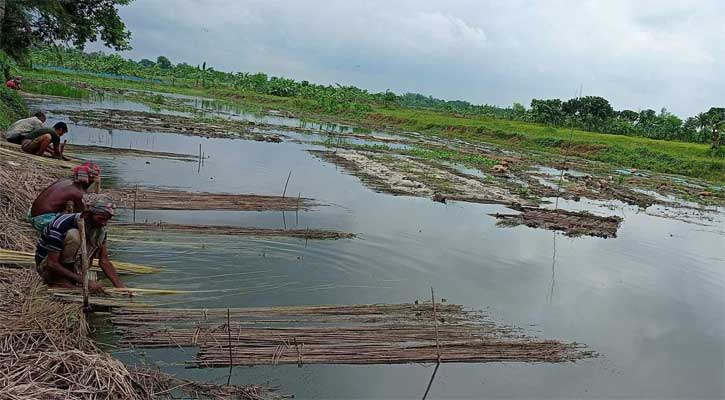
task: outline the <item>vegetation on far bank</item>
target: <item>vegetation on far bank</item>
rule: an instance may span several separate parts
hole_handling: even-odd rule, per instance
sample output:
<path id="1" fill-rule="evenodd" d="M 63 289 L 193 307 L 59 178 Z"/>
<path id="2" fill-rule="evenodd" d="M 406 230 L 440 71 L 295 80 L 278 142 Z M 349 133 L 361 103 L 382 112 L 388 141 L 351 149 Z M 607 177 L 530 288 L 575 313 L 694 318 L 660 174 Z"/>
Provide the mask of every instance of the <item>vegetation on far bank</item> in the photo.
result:
<path id="1" fill-rule="evenodd" d="M 263 73 L 229 72 L 218 71 L 204 63 L 196 66 L 185 63 L 173 64 L 167 57 L 159 56 L 156 61 L 145 59 L 137 62 L 115 54 L 85 53 L 75 49 L 46 47 L 35 49 L 32 53 L 32 60 L 35 65 L 56 66 L 91 72 L 144 78 L 177 86 L 186 86 L 221 89 L 231 89 L 237 92 L 251 92 L 304 101 L 297 106 L 310 106 L 317 112 L 340 114 L 363 114 L 380 107 L 428 110 L 466 117 L 486 117 L 513 121 L 538 123 L 554 127 L 573 127 L 586 131 L 701 143 L 720 143 L 720 132 L 725 126 L 725 108 L 713 107 L 684 120 L 666 110 L 615 110 L 606 99 L 598 96 L 588 96 L 566 100 L 558 99 L 532 99 L 529 108 L 517 103 L 509 107 L 501 107 L 490 105 L 476 105 L 460 100 L 447 101 L 415 93 L 396 94 L 390 91 L 374 93 L 352 86 L 315 84 L 307 81 L 297 81 L 281 77 L 270 77 Z"/>
<path id="2" fill-rule="evenodd" d="M 159 76 L 143 80 L 66 71 L 43 69 L 22 71 L 25 76 L 35 80 L 56 81 L 71 87 L 80 83 L 106 88 L 147 90 L 208 97 L 252 110 L 273 109 L 291 111 L 307 118 L 340 121 L 401 131 L 412 131 L 445 138 L 459 138 L 474 142 L 492 143 L 509 148 L 536 150 L 556 154 L 569 154 L 591 160 L 610 163 L 617 167 L 647 169 L 656 172 L 678 174 L 720 183 L 725 181 L 725 153 L 722 149 L 714 151 L 706 144 L 659 140 L 644 137 L 608 134 L 577 129 L 565 128 L 498 117 L 494 115 L 466 115 L 453 112 L 400 106 L 385 100 L 385 95 L 366 94 L 379 99 L 362 106 L 356 99 L 357 88 L 340 88 L 335 97 L 330 97 L 325 89 L 317 94 L 318 98 L 292 97 L 262 93 L 252 89 L 185 80 L 167 82 L 159 80 Z M 156 65 L 144 68 L 161 68 Z M 211 68 L 204 68 L 206 75 Z"/>

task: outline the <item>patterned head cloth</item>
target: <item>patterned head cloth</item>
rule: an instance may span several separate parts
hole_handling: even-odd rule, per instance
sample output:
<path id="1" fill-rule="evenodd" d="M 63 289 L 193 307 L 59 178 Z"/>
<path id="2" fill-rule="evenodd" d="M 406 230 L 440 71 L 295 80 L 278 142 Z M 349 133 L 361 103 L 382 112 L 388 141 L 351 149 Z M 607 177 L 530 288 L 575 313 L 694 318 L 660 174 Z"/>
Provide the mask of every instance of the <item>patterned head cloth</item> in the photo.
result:
<path id="1" fill-rule="evenodd" d="M 93 213 L 105 213 L 111 216 L 115 216 L 115 209 L 116 207 L 112 200 L 109 196 L 105 195 L 87 194 L 89 195 L 84 196 L 84 204 L 86 204 L 86 209 Z"/>
<path id="2" fill-rule="evenodd" d="M 88 184 L 93 182 L 100 174 L 100 169 L 95 163 L 87 162 L 82 165 L 77 166 L 72 169 L 73 181 L 79 183 L 84 183 Z"/>

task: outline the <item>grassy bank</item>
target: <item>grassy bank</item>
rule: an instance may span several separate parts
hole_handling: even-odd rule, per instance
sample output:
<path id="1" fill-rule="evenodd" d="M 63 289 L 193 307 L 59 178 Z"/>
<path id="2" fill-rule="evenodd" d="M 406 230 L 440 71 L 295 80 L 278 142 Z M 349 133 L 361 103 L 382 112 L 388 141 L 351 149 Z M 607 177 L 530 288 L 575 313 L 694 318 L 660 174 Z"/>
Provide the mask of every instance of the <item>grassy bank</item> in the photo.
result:
<path id="1" fill-rule="evenodd" d="M 2 87 L 0 90 L 0 129 L 4 130 L 14 122 L 19 119 L 29 117 L 29 111 L 23 99 L 18 95 L 17 91 Z"/>
<path id="2" fill-rule="evenodd" d="M 591 160 L 609 163 L 619 167 L 645 169 L 657 172 L 677 174 L 719 182 L 725 181 L 725 151 L 714 155 L 708 145 L 671 141 L 655 140 L 646 138 L 588 132 L 577 130 L 571 130 L 492 118 L 464 118 L 427 111 L 379 109 L 367 116 L 366 123 L 412 131 L 440 137 L 462 139 L 473 142 L 494 143 L 505 147 L 530 149 L 558 154 L 565 154 L 571 137 L 571 144 L 569 154 Z"/>
<path id="3" fill-rule="evenodd" d="M 34 82 L 24 82 L 22 86 L 22 90 L 32 93 L 45 95 L 66 97 L 73 98 L 87 98 L 90 94 L 88 90 L 83 89 L 70 86 L 69 85 L 57 82 Z"/>
<path id="4" fill-rule="evenodd" d="M 370 111 L 346 111 L 335 113 L 328 113 L 316 102 L 301 98 L 281 97 L 224 88 L 203 88 L 126 80 L 82 74 L 42 70 L 24 71 L 25 77 L 65 82 L 70 85 L 81 83 L 106 88 L 147 90 L 213 98 L 252 111 L 271 109 L 290 111 L 305 118 L 327 121 L 345 122 L 367 126 L 402 131 L 414 131 L 425 135 L 493 144 L 506 148 L 534 150 L 556 155 L 569 154 L 591 160 L 611 164 L 613 168 L 629 168 L 646 169 L 654 172 L 675 174 L 721 183 L 725 182 L 725 150 L 713 155 L 707 145 L 681 142 L 657 140 L 639 137 L 605 134 L 574 130 L 569 148 L 570 130 L 489 117 L 462 117 L 447 113 L 419 109 L 375 108 Z"/>

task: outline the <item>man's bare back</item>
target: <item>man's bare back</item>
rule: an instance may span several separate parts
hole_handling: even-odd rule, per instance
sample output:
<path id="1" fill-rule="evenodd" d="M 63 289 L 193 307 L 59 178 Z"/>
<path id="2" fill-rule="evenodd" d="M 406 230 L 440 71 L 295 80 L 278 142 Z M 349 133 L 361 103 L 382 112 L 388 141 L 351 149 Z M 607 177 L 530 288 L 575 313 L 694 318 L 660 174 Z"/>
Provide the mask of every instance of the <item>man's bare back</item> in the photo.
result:
<path id="1" fill-rule="evenodd" d="M 52 213 L 60 213 L 64 212 L 68 201 L 72 201 L 73 205 L 73 213 L 83 212 L 83 195 L 87 192 L 82 183 L 75 183 L 69 179 L 60 179 L 49 186 L 36 198 L 32 205 L 31 212 L 31 216 L 35 217 L 43 214 Z"/>

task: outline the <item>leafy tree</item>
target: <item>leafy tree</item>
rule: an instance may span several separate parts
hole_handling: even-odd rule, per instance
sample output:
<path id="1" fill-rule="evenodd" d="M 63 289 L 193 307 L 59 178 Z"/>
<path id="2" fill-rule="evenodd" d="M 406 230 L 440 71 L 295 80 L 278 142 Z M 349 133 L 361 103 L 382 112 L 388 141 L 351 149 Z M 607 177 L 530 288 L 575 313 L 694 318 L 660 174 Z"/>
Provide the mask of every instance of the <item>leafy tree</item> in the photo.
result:
<path id="1" fill-rule="evenodd" d="M 511 119 L 518 120 L 525 120 L 526 118 L 527 111 L 524 105 L 520 104 L 521 103 L 514 102 L 511 109 Z"/>
<path id="2" fill-rule="evenodd" d="M 608 100 L 598 96 L 587 96 L 568 100 L 562 104 L 562 110 L 568 115 L 573 117 L 585 126 L 589 130 L 600 130 L 608 119 L 613 117 L 615 113 Z"/>
<path id="3" fill-rule="evenodd" d="M 156 64 L 156 63 L 148 59 L 143 59 L 138 62 L 141 66 L 150 68 L 155 66 Z"/>
<path id="4" fill-rule="evenodd" d="M 627 121 L 631 123 L 635 123 L 640 115 L 636 112 L 631 110 L 626 109 L 619 112 L 618 113 L 618 117 L 623 120 Z"/>
<path id="5" fill-rule="evenodd" d="M 713 150 L 719 150 L 721 143 L 721 134 L 723 129 L 725 129 L 725 108 L 717 107 L 711 107 L 704 115 L 705 122 L 707 127 L 711 130 L 711 145 Z"/>
<path id="6" fill-rule="evenodd" d="M 548 125 L 559 125 L 563 124 L 565 116 L 562 107 L 562 101 L 559 99 L 548 99 L 544 100 L 538 99 L 532 99 L 531 104 L 531 114 L 534 121 L 547 124 Z"/>
<path id="7" fill-rule="evenodd" d="M 158 56 L 157 59 L 156 63 L 160 68 L 165 69 L 169 69 L 173 66 L 171 62 L 167 57 L 163 56 Z"/>
<path id="8" fill-rule="evenodd" d="M 107 46 L 117 50 L 130 50 L 129 41 L 131 35 L 118 15 L 117 7 L 128 4 L 132 0 L 0 0 L 0 48 L 17 60 L 24 60 L 32 44 L 46 44 L 56 46 L 60 44 L 70 44 L 81 49 L 89 42 L 94 42 L 99 39 Z"/>

